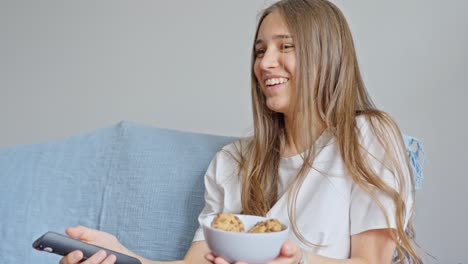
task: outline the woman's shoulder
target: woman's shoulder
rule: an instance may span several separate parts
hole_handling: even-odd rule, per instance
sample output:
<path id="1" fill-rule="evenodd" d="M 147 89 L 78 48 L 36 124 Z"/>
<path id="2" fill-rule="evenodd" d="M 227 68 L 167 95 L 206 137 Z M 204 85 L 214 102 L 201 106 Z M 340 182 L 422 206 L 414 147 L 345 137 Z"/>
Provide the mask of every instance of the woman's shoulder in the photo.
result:
<path id="1" fill-rule="evenodd" d="M 245 153 L 250 143 L 251 141 L 252 143 L 252 137 L 242 137 L 244 138 L 239 138 L 226 145 L 224 145 L 218 153 L 227 152 L 234 154 L 235 153 L 239 154 L 241 153 Z"/>
<path id="2" fill-rule="evenodd" d="M 379 157 L 383 158 L 389 155 L 393 156 L 395 155 L 400 156 L 404 155 L 405 151 L 403 140 L 400 130 L 396 122 L 386 113 L 382 112 L 375 115 L 361 115 L 356 118 L 356 126 L 358 130 L 358 140 L 361 147 L 374 157 Z"/>
<path id="3" fill-rule="evenodd" d="M 391 119 L 388 114 L 384 112 L 380 112 L 375 114 L 371 114 L 363 113 L 365 114 L 360 114 L 355 117 L 357 129 L 364 130 L 371 128 L 373 126 L 384 126 L 386 122 L 386 121 Z"/>
<path id="4" fill-rule="evenodd" d="M 207 170 L 206 177 L 210 180 L 219 184 L 225 184 L 230 181 L 234 179 L 239 179 L 233 176 L 239 175 L 239 166 L 244 157 L 246 149 L 250 141 L 249 138 L 240 138 L 222 147 L 216 154 L 212 160 Z"/>
<path id="5" fill-rule="evenodd" d="M 400 131 L 398 126 L 394 119 L 390 117 L 387 113 L 383 112 L 379 112 L 375 114 L 361 114 L 356 117 L 356 127 L 358 131 L 360 139 L 363 140 L 367 138 L 372 138 L 377 137 L 386 138 L 390 140 L 390 137 L 399 137 Z"/>
<path id="6" fill-rule="evenodd" d="M 252 139 L 251 137 L 243 137 L 245 138 L 240 138 L 233 141 L 228 144 L 223 146 L 216 154 L 214 159 L 219 161 L 224 162 L 232 163 L 233 161 L 238 162 L 245 154 L 246 153 L 250 143 Z"/>

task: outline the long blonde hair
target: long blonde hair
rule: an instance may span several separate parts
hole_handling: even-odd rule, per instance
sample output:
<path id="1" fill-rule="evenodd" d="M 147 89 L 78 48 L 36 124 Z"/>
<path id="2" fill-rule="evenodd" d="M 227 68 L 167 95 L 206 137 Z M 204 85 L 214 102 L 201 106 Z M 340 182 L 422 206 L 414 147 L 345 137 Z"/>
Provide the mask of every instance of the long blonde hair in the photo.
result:
<path id="1" fill-rule="evenodd" d="M 412 244 L 412 220 L 405 230 L 405 209 L 404 193 L 410 191 L 414 201 L 414 184 L 407 186 L 403 171 L 411 171 L 407 156 L 405 164 L 397 161 L 397 156 L 404 152 L 404 145 L 400 131 L 395 122 L 385 113 L 376 109 L 366 90 L 360 73 L 350 29 L 341 11 L 330 2 L 323 0 L 282 0 L 264 10 L 259 20 L 255 37 L 264 18 L 272 12 L 280 12 L 294 38 L 297 63 L 294 94 L 292 100 L 295 113 L 301 113 L 302 119 L 294 125 L 293 134 L 311 135 L 314 125 L 320 124 L 334 135 L 348 173 L 353 181 L 372 196 L 385 214 L 388 226 L 390 221 L 386 212 L 376 197 L 376 191 L 383 192 L 393 200 L 396 210 L 396 232 L 390 232 L 397 246 L 398 258 L 402 263 L 423 263 Z M 278 171 L 282 148 L 286 141 L 285 119 L 282 113 L 273 112 L 267 107 L 265 98 L 254 75 L 255 50 L 252 50 L 251 88 L 254 129 L 254 135 L 240 151 L 239 166 L 242 184 L 242 213 L 258 215 L 266 215 L 278 198 Z M 368 119 L 374 132 L 386 153 L 385 166 L 391 169 L 397 179 L 399 190 L 390 187 L 369 166 L 368 153 L 360 146 L 356 121 L 357 115 L 363 115 Z M 295 223 L 295 206 L 299 189 L 306 175 L 312 167 L 314 158 L 314 137 L 306 137 L 299 145 L 305 148 L 304 163 L 297 176 L 288 205 L 288 212 L 295 235 L 305 244 L 315 246 L 302 236 Z M 395 150 L 395 143 L 400 148 Z M 316 116 L 320 120 L 313 120 Z"/>

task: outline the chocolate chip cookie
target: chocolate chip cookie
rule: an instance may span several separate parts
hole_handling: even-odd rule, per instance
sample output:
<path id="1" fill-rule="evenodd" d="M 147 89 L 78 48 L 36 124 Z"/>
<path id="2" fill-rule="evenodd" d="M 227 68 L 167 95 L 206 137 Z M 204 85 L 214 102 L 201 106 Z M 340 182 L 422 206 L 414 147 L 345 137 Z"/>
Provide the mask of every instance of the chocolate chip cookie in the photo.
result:
<path id="1" fill-rule="evenodd" d="M 214 218 L 211 224 L 212 227 L 215 228 L 226 231 L 235 232 L 245 232 L 244 224 L 242 222 L 238 217 L 231 213 L 218 213 Z"/>
<path id="2" fill-rule="evenodd" d="M 259 222 L 247 232 L 251 233 L 263 233 L 278 232 L 283 230 L 283 227 L 281 223 L 276 219 L 268 219 L 268 220 L 260 222 Z"/>

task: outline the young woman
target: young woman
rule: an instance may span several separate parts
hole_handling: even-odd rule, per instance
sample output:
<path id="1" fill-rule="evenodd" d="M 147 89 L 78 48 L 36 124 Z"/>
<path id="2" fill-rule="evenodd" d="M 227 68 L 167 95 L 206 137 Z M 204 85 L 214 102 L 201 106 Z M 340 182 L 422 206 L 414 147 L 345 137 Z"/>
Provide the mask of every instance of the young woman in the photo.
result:
<path id="1" fill-rule="evenodd" d="M 385 113 L 376 109 L 366 91 L 359 70 L 350 30 L 342 13 L 330 2 L 323 0 L 284 0 L 274 4 L 265 10 L 259 21 L 253 47 L 252 64 L 252 97 L 254 128 L 254 135 L 225 146 L 214 158 L 205 175 L 206 203 L 200 217 L 223 212 L 231 212 L 266 216 L 278 219 L 293 229 L 290 239 L 284 244 L 278 257 L 269 263 L 312 263 L 323 264 L 341 263 L 358 264 L 391 263 L 396 249 L 396 259 L 402 263 L 422 263 L 411 241 L 414 198 L 413 178 L 401 134 L 395 122 Z M 71 236 L 134 256 L 146 263 L 157 263 L 137 256 L 125 248 L 112 235 L 83 227 L 73 227 L 66 231 Z M 210 252 L 199 229 L 195 235 L 194 242 L 181 263 L 228 263 Z M 113 263 L 116 257 L 100 252 L 83 263 Z M 78 263 L 83 255 L 76 250 L 61 260 L 61 264 Z"/>

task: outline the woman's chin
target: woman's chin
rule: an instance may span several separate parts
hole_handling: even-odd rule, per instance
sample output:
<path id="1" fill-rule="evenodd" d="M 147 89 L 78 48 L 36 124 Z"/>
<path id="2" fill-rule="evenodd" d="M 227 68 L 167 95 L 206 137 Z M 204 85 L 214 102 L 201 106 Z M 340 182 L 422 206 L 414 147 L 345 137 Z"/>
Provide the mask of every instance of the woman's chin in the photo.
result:
<path id="1" fill-rule="evenodd" d="M 281 102 L 267 100 L 267 106 L 271 111 L 279 113 L 285 113 L 286 109 L 287 109 L 286 105 L 279 103 Z"/>

